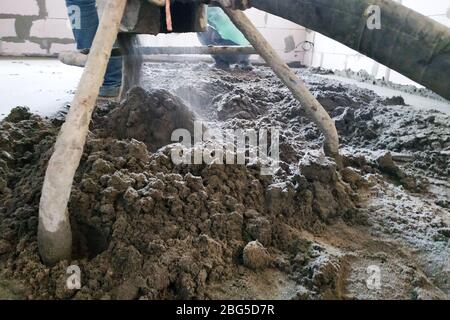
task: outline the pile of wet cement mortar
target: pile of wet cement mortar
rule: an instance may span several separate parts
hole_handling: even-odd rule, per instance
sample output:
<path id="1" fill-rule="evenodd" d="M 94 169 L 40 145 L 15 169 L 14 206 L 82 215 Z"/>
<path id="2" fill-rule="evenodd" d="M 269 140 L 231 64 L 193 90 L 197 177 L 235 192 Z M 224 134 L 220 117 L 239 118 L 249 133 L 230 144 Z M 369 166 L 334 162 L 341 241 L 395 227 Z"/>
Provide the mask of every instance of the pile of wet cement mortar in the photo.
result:
<path id="1" fill-rule="evenodd" d="M 124 133 L 121 121 L 115 126 L 103 126 L 100 117 L 93 122 L 100 127 L 107 127 L 98 135 L 110 137 L 98 138 L 94 131 L 89 135 L 80 167 L 76 175 L 69 206 L 74 239 L 73 264 L 79 265 L 83 271 L 84 285 L 74 298 L 206 298 L 208 283 L 231 278 L 237 266 L 242 264 L 243 249 L 249 242 L 258 240 L 270 254 L 264 256 L 264 266 L 276 268 L 281 257 L 293 258 L 299 250 L 308 250 L 308 244 L 300 239 L 289 237 L 289 228 L 318 228 L 333 217 L 351 213 L 354 208 L 349 189 L 338 177 L 334 163 L 325 159 L 303 163 L 305 171 L 312 171 L 314 181 L 301 176 L 274 184 L 271 178 L 261 176 L 258 166 L 219 165 L 173 166 L 168 149 L 151 154 L 143 142 L 133 139 L 134 133 L 150 144 L 155 133 L 165 137 L 161 130 L 172 130 L 168 127 L 149 126 L 156 132 L 141 134 L 141 130 L 129 130 Z M 7 118 L 2 124 L 2 146 L 11 159 L 3 162 L 3 180 L 1 218 L 2 270 L 4 277 L 23 279 L 28 298 L 71 298 L 74 292 L 65 289 L 67 261 L 48 269 L 40 262 L 36 248 L 36 229 L 39 197 L 45 169 L 58 128 L 50 121 L 28 114 L 25 110 L 21 116 Z M 147 92 L 135 88 L 125 103 L 102 119 L 107 122 L 120 112 L 124 121 L 135 115 L 133 126 L 141 129 L 148 119 L 139 115 L 160 113 L 160 119 L 169 119 L 190 114 L 180 101 L 164 91 Z"/>
<path id="2" fill-rule="evenodd" d="M 358 191 L 368 185 L 365 174 L 385 173 L 387 177 L 418 191 L 425 187 L 405 169 L 395 165 L 390 154 L 345 157 L 348 167 L 339 173 L 333 161 L 320 156 L 321 134 L 305 116 L 303 110 L 278 81 L 265 69 L 231 75 L 217 70 L 210 81 L 185 82 L 181 85 L 170 81 L 170 72 L 161 76 L 158 66 L 152 66 L 151 73 L 159 73 L 159 87 L 174 92 L 212 126 L 226 128 L 281 127 L 281 168 L 274 177 L 261 176 L 259 166 L 217 165 L 174 166 L 170 158 L 170 147 L 156 150 L 169 143 L 168 137 L 174 128 L 191 128 L 195 117 L 180 99 L 163 90 L 147 91 L 135 88 L 120 106 L 110 106 L 111 110 L 97 109 L 73 188 L 69 206 L 74 237 L 73 261 L 65 261 L 50 269 L 43 265 L 38 256 L 36 240 L 38 205 L 44 173 L 60 123 L 35 116 L 17 108 L 1 123 L 0 228 L 0 280 L 8 278 L 9 292 L 27 298 L 126 298 L 214 298 L 211 286 L 231 279 L 243 268 L 259 273 L 268 268 L 284 273 L 300 287 L 291 298 L 342 297 L 339 274 L 342 267 L 336 259 L 330 258 L 323 247 L 300 236 L 301 229 L 318 234 L 340 219 L 352 225 L 367 221 L 358 212 Z M 400 134 L 390 143 L 382 135 L 389 127 L 384 121 L 393 117 L 385 102 L 372 92 L 320 81 L 310 74 L 309 85 L 336 121 L 345 146 L 357 150 L 402 152 L 413 150 L 412 170 L 421 161 L 429 164 L 431 159 L 442 159 L 450 143 L 444 133 L 448 129 L 439 114 L 432 122 L 429 114 L 420 114 L 404 127 L 416 126 L 418 130 L 432 130 L 414 143 Z M 83 271 L 83 288 L 78 291 L 66 290 L 66 269 L 69 264 L 78 264 Z M 424 175 L 437 174 L 449 169 L 445 160 L 423 168 Z M 200 66 L 189 67 L 179 76 L 186 78 L 204 68 Z M 440 149 L 429 149 L 429 139 L 439 142 Z M 424 127 L 422 120 L 431 125 Z"/>

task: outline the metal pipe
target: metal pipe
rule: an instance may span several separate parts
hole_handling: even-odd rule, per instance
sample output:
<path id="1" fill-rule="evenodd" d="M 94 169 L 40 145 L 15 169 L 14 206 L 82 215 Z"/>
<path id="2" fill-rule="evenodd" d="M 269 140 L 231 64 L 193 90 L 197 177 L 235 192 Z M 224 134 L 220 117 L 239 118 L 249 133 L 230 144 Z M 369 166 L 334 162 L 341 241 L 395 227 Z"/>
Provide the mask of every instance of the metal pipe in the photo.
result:
<path id="1" fill-rule="evenodd" d="M 146 55 L 164 54 L 175 55 L 187 54 L 188 55 L 196 55 L 203 54 L 214 55 L 219 54 L 223 55 L 246 54 L 257 54 L 256 50 L 252 47 L 248 46 L 197 46 L 195 47 L 145 47 L 141 48 L 141 52 Z"/>
<path id="2" fill-rule="evenodd" d="M 256 50 L 252 47 L 248 46 L 198 46 L 196 47 L 143 47 L 139 49 L 139 53 L 143 55 L 157 55 L 161 54 L 174 55 L 203 55 L 201 54 L 210 55 L 214 55 L 219 54 L 224 55 L 245 54 L 249 55 L 253 54 L 257 54 Z M 68 51 L 66 52 L 61 52 L 58 56 L 58 58 L 63 64 L 80 67 L 84 67 L 89 56 L 76 51 Z"/>

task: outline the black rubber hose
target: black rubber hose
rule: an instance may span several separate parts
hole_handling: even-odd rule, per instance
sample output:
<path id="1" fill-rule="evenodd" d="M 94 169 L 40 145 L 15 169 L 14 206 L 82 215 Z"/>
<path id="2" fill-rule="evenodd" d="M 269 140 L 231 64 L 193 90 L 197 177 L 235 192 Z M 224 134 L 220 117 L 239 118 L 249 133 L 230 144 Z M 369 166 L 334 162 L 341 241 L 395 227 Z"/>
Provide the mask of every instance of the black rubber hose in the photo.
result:
<path id="1" fill-rule="evenodd" d="M 286 19 L 327 36 L 359 52 L 398 72 L 432 90 L 450 101 L 450 29 L 443 25 L 429 18 L 390 0 L 250 0 L 251 6 Z M 370 5 L 378 5 L 381 9 L 381 29 L 370 30 L 367 26 L 368 16 L 366 12 Z"/>

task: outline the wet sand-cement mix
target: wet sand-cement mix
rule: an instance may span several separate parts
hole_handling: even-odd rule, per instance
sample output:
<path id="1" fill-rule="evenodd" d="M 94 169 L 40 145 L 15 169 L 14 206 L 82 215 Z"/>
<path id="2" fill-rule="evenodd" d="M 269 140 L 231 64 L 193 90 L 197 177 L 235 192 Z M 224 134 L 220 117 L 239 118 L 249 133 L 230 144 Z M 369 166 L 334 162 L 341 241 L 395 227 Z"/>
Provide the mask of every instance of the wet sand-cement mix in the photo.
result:
<path id="1" fill-rule="evenodd" d="M 69 210 L 73 235 L 73 258 L 48 268 L 40 261 L 36 241 L 39 199 L 46 167 L 63 117 L 42 118 L 21 107 L 14 109 L 0 124 L 0 298 L 39 299 L 214 299 L 219 298 L 284 299 L 448 299 L 450 286 L 450 162 L 450 117 L 436 111 L 417 110 L 405 105 L 401 97 L 383 98 L 371 91 L 320 77 L 308 69 L 297 70 L 336 122 L 342 143 L 343 169 L 321 153 L 322 135 L 306 116 L 303 109 L 270 70 L 264 67 L 255 67 L 252 71 L 212 69 L 204 64 L 154 64 L 145 64 L 142 86 L 133 88 L 121 103 L 114 103 L 96 108 L 80 166 L 77 171 L 69 204 Z M 203 120 L 205 128 L 228 129 L 280 129 L 280 167 L 272 176 L 261 175 L 261 164 L 257 162 L 244 165 L 174 164 L 171 158 L 173 130 L 182 128 L 192 132 L 195 120 Z M 66 287 L 67 267 L 76 264 L 82 273 L 80 290 L 71 290 Z M 370 285 L 371 270 L 378 270 L 379 281 Z"/>

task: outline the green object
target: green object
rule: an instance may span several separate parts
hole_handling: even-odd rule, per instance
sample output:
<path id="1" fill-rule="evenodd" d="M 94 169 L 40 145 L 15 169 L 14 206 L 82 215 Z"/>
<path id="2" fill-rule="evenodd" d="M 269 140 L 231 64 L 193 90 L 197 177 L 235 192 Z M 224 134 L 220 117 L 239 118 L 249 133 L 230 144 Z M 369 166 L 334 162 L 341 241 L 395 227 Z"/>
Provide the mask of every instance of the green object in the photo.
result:
<path id="1" fill-rule="evenodd" d="M 226 14 L 221 8 L 217 7 L 208 7 L 207 14 L 208 24 L 214 28 L 220 35 L 223 39 L 227 40 L 232 41 L 238 45 L 245 46 L 251 45 L 244 36 L 236 26 L 232 22 Z"/>

